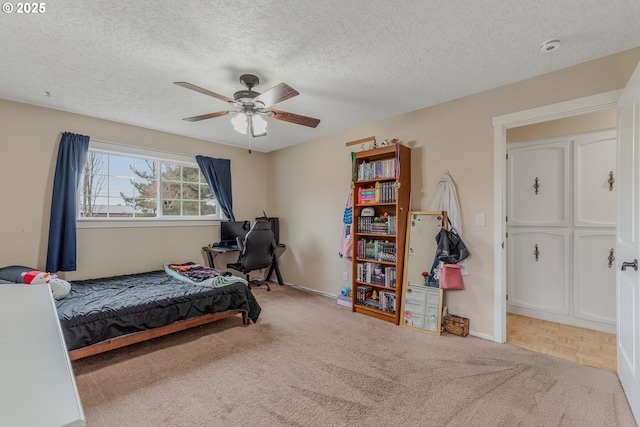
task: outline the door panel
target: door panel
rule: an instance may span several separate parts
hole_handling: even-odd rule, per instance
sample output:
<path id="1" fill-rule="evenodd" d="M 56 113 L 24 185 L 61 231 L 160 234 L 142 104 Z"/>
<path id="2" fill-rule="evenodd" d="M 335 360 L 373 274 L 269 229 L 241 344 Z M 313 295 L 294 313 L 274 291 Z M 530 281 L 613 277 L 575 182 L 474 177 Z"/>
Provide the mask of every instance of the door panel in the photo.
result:
<path id="1" fill-rule="evenodd" d="M 574 166 L 575 170 L 574 177 L 574 227 L 615 227 L 616 221 L 618 176 L 616 165 L 616 135 L 615 130 L 593 133 L 580 136 L 574 140 Z"/>
<path id="2" fill-rule="evenodd" d="M 640 302 L 638 292 L 640 277 L 637 269 L 631 268 L 622 269 L 625 264 L 640 259 L 640 246 L 638 236 L 638 227 L 640 220 L 638 209 L 639 196 L 638 191 L 640 183 L 638 177 L 640 154 L 640 66 L 638 66 L 622 94 L 618 104 L 618 170 L 619 178 L 617 242 L 616 240 L 617 266 L 617 368 L 619 377 L 636 420 L 640 422 L 640 380 L 639 355 L 640 331 L 639 318 Z"/>
<path id="3" fill-rule="evenodd" d="M 508 256 L 511 261 L 508 273 L 508 305 L 546 312 L 565 315 L 569 314 L 569 299 L 570 233 L 565 229 L 544 229 L 521 228 L 509 230 Z"/>
<path id="4" fill-rule="evenodd" d="M 589 320 L 614 325 L 616 320 L 615 258 L 615 232 L 599 230 L 575 230 L 574 235 L 574 268 L 573 295 L 574 317 L 585 320 Z"/>
<path id="5" fill-rule="evenodd" d="M 508 174 L 509 196 L 507 209 L 509 226 L 567 226 L 571 222 L 569 193 L 570 189 L 569 173 L 570 169 L 570 153 L 569 149 L 570 141 L 565 139 L 560 141 L 530 144 L 518 144 L 516 148 L 509 148 L 508 153 Z"/>

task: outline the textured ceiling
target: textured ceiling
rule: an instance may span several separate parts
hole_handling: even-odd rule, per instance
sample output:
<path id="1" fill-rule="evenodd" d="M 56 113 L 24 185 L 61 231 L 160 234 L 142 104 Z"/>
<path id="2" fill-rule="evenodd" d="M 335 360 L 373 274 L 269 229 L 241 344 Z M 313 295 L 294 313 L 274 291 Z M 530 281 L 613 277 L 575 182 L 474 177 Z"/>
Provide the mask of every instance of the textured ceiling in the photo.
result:
<path id="1" fill-rule="evenodd" d="M 249 137 L 233 132 L 229 115 L 190 124 L 181 118 L 229 109 L 223 101 L 173 85 L 173 81 L 186 81 L 226 96 L 244 88 L 237 80 L 242 73 L 255 73 L 262 81 L 255 90 L 263 92 L 283 81 L 299 91 L 300 95 L 275 105 L 277 109 L 322 119 L 316 129 L 269 119 L 268 136 L 253 139 L 253 150 L 267 152 L 524 79 L 614 53 L 640 46 L 640 0 L 487 0 L 483 1 L 453 0 L 315 0 L 191 1 L 138 0 L 82 1 L 61 0 L 46 3 L 44 14 L 19 14 L 14 12 L 0 14 L 0 98 L 67 111 L 240 147 L 249 147 Z M 563 42 L 560 50 L 542 55 L 541 42 L 557 37 Z"/>

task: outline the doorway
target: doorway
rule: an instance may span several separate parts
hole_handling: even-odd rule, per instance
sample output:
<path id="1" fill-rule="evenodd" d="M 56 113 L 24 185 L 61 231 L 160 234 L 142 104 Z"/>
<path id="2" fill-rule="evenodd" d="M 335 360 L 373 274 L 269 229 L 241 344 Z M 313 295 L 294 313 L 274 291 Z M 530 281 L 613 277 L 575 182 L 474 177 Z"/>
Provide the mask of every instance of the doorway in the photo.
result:
<path id="1" fill-rule="evenodd" d="M 616 218 L 614 185 L 616 108 L 612 108 L 574 117 L 509 129 L 506 136 L 509 170 L 507 177 L 508 198 L 507 279 L 508 297 L 506 323 L 506 341 L 519 347 L 599 368 L 616 371 L 615 302 L 615 272 L 612 268 Z M 528 180 L 536 174 L 544 184 L 534 192 Z M 533 242 L 541 256 L 534 259 L 528 244 Z M 554 159 L 564 166 L 559 169 L 552 168 Z"/>
<path id="2" fill-rule="evenodd" d="M 559 119 L 572 118 L 609 109 L 615 108 L 622 90 L 618 90 L 524 111 L 509 114 L 493 118 L 494 132 L 494 273 L 494 341 L 501 343 L 506 342 L 506 294 L 506 256 L 505 252 L 506 220 L 506 166 L 507 130 L 542 123 L 549 123 Z"/>

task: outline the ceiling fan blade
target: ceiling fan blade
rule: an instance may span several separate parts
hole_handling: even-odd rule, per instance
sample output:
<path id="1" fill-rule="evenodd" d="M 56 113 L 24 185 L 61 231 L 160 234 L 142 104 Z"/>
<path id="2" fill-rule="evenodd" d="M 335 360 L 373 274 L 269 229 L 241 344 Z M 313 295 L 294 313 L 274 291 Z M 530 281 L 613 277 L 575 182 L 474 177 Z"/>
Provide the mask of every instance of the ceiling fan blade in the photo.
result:
<path id="1" fill-rule="evenodd" d="M 233 111 L 220 111 L 218 112 L 212 113 L 196 116 L 185 118 L 183 120 L 191 122 L 194 122 L 206 119 L 213 118 L 230 114 Z"/>
<path id="2" fill-rule="evenodd" d="M 186 82 L 174 82 L 176 85 L 198 92 L 221 100 L 227 102 L 233 103 L 237 103 L 236 101 L 230 98 L 197 86 Z"/>
<path id="3" fill-rule="evenodd" d="M 275 104 L 298 95 L 300 93 L 285 83 L 281 83 L 256 97 L 253 101 L 262 103 L 265 106 L 261 108 L 267 108 Z"/>
<path id="4" fill-rule="evenodd" d="M 274 114 L 270 116 L 275 119 L 293 123 L 310 127 L 315 128 L 320 122 L 320 120 L 315 118 L 304 116 L 283 111 L 279 110 L 273 110 L 273 109 L 269 111 Z"/>

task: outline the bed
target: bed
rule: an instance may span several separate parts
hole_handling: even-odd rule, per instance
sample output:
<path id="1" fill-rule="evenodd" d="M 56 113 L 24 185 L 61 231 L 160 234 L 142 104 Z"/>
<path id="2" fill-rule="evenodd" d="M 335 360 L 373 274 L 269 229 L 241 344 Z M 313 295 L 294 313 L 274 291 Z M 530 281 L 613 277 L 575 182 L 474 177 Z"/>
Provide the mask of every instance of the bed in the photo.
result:
<path id="1" fill-rule="evenodd" d="M 241 316 L 244 325 L 257 321 L 261 308 L 244 280 L 239 278 L 227 278 L 225 284 L 205 286 L 184 280 L 163 270 L 72 282 L 70 293 L 55 303 L 70 359 L 74 360 L 89 356 L 233 316 Z M 17 276 L 10 281 L 18 283 Z"/>

